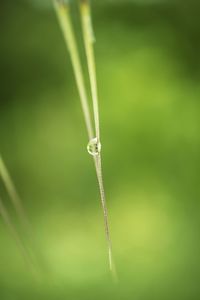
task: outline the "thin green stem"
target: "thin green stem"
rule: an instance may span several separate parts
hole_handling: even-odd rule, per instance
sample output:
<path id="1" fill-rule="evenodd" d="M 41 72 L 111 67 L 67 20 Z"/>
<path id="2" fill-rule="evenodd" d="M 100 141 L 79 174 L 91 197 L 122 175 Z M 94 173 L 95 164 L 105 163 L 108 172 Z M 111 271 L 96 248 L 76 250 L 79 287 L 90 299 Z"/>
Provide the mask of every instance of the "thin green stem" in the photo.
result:
<path id="1" fill-rule="evenodd" d="M 110 230 L 108 219 L 108 211 L 106 203 L 105 193 L 103 180 L 102 171 L 101 158 L 101 154 L 99 153 L 98 155 L 94 157 L 94 160 L 97 177 L 99 188 L 101 200 L 102 209 L 103 209 L 104 218 L 104 222 L 105 232 L 108 249 L 108 253 L 109 267 L 114 279 L 117 280 L 117 276 L 114 261 L 112 251 L 112 243 L 111 239 Z"/>
<path id="2" fill-rule="evenodd" d="M 85 47 L 88 68 L 92 98 L 93 105 L 93 109 L 95 124 L 95 128 L 97 140 L 97 143 L 100 143 L 100 132 L 99 115 L 98 94 L 97 87 L 96 70 L 94 52 L 93 46 L 94 42 L 94 33 L 92 25 L 91 14 L 90 8 L 89 1 L 85 0 L 80 0 L 80 11 L 82 23 L 82 27 Z M 108 219 L 108 211 L 107 209 L 105 193 L 103 179 L 101 161 L 101 156 L 100 151 L 97 156 L 94 156 L 95 165 L 100 194 L 102 207 L 104 216 L 104 222 L 106 238 L 108 247 L 108 251 L 109 263 L 110 269 L 116 279 L 116 273 L 112 253 L 112 247 L 111 238 Z"/>
<path id="3" fill-rule="evenodd" d="M 15 227 L 12 222 L 1 198 L 0 196 L 0 215 L 1 215 L 3 220 L 5 224 L 8 228 L 12 236 L 16 242 L 16 243 L 22 254 L 29 266 L 33 267 L 30 256 L 24 245 L 21 240 L 18 233 L 15 228 Z"/>
<path id="4" fill-rule="evenodd" d="M 74 33 L 71 21 L 69 10 L 69 5 L 60 0 L 54 0 L 54 5 L 63 34 L 70 54 L 71 59 L 77 85 L 78 88 L 87 129 L 90 142 L 94 137 L 92 123 L 89 108 L 85 85 L 83 78 L 83 74 Z M 93 111 L 95 126 L 95 130 L 97 141 L 97 143 L 100 143 L 100 133 L 99 118 L 98 99 L 95 62 L 93 46 L 94 38 L 91 21 L 90 8 L 88 2 L 86 1 L 80 1 L 80 7 L 84 41 L 86 53 L 90 82 L 93 106 Z M 108 213 L 106 203 L 103 181 L 102 175 L 101 158 L 100 152 L 99 154 L 93 157 L 94 161 L 95 167 L 99 188 L 104 218 L 105 231 L 108 248 L 109 264 L 110 269 L 116 280 L 116 275 L 115 268 L 112 256 L 112 249 L 110 233 L 108 221 Z"/>
<path id="5" fill-rule="evenodd" d="M 92 139 L 94 136 L 92 123 L 87 96 L 85 85 L 83 77 L 83 73 L 79 56 L 77 46 L 77 44 L 71 20 L 69 10 L 69 6 L 68 4 L 58 0 L 54 0 L 54 5 L 57 15 L 60 26 L 63 33 L 64 38 L 69 51 L 74 72 L 75 78 L 79 93 L 83 112 L 87 130 L 89 139 Z"/>
<path id="6" fill-rule="evenodd" d="M 0 153 L 0 177 L 1 177 L 3 181 L 10 198 L 22 225 L 27 231 L 29 227 L 29 222 L 27 217 L 21 200 L 18 194 L 13 181 L 6 166 L 2 157 Z"/>
<path id="7" fill-rule="evenodd" d="M 95 128 L 97 140 L 100 142 L 100 133 L 99 118 L 98 93 L 97 88 L 96 69 L 95 62 L 93 45 L 94 41 L 94 33 L 93 31 L 91 18 L 90 7 L 88 1 L 80 1 L 80 8 L 82 24 L 83 34 L 86 53 L 88 67 L 90 82 L 92 96 L 93 108 L 95 124 Z"/>

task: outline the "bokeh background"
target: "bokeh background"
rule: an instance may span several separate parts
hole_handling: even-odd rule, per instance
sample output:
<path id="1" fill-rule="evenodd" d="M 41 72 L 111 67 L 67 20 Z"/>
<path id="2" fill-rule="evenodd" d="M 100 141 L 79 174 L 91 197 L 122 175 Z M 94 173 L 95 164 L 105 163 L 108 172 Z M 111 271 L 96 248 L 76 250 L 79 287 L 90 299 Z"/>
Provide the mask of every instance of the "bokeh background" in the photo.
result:
<path id="1" fill-rule="evenodd" d="M 14 180 L 32 225 L 31 239 L 35 240 L 45 266 L 36 277 L 25 262 L 15 242 L 1 219 L 0 226 L 0 300 L 38 299 L 133 299 L 144 300 L 169 299 L 200 300 L 200 242 L 199 237 L 200 215 L 199 198 L 200 194 L 199 181 L 200 157 L 199 153 L 200 35 L 199 1 L 113 1 L 92 1 L 93 19 L 96 37 L 95 49 L 100 103 L 103 167 L 114 253 L 119 280 L 118 284 L 114 284 L 109 273 L 102 214 L 93 163 L 86 150 L 87 137 L 78 94 L 70 61 L 56 17 L 49 1 L 1 0 L 0 13 L 0 149 Z M 89 87 L 77 3 L 72 3 L 72 13 L 81 52 L 87 86 Z M 4 187 L 1 181 L 0 194 L 21 236 L 25 238 Z"/>

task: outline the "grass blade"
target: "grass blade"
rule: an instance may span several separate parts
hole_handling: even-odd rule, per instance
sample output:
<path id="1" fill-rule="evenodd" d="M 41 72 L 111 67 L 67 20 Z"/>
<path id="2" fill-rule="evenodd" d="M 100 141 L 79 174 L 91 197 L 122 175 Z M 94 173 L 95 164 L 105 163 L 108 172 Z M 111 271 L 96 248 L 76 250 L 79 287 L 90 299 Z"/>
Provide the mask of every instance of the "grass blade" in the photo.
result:
<path id="1" fill-rule="evenodd" d="M 80 0 L 80 10 L 82 23 L 82 27 L 85 47 L 87 62 L 90 81 L 91 90 L 93 106 L 93 110 L 95 123 L 95 127 L 97 142 L 97 149 L 102 147 L 98 147 L 98 142 L 100 145 L 100 132 L 99 115 L 98 94 L 97 87 L 96 70 L 94 52 L 93 46 L 94 42 L 94 32 L 92 26 L 90 6 L 88 0 Z M 101 202 L 104 216 L 104 221 L 105 231 L 108 248 L 109 266 L 111 271 L 116 279 L 116 272 L 112 255 L 112 246 L 109 226 L 108 219 L 108 212 L 107 208 L 104 188 L 102 171 L 101 160 L 101 156 L 100 151 L 94 157 L 96 171 L 100 193 L 101 198 Z"/>
<path id="2" fill-rule="evenodd" d="M 31 266 L 31 270 L 33 266 L 31 260 L 30 256 L 24 245 L 21 240 L 17 231 L 11 220 L 8 212 L 4 205 L 3 201 L 2 200 L 0 196 L 0 215 L 1 215 L 3 220 L 5 224 L 8 228 L 17 245 L 23 256 L 28 265 Z"/>
<path id="3" fill-rule="evenodd" d="M 92 139 L 94 136 L 92 122 L 90 114 L 89 107 L 86 90 L 84 82 L 82 69 L 80 60 L 78 52 L 77 45 L 73 28 L 70 16 L 69 10 L 69 6 L 68 4 L 58 0 L 54 0 L 54 5 L 57 15 L 61 29 L 62 30 L 65 41 L 70 54 L 72 64 L 75 76 L 75 78 L 79 93 L 83 112 L 89 139 Z"/>
<path id="4" fill-rule="evenodd" d="M 27 217 L 21 200 L 18 194 L 14 184 L 7 168 L 5 164 L 1 155 L 0 156 L 0 177 L 1 177 L 3 181 L 7 191 L 9 195 L 13 205 L 20 220 L 20 221 L 25 229 L 28 230 L 29 226 L 29 222 Z"/>
<path id="5" fill-rule="evenodd" d="M 83 34 L 86 53 L 88 68 L 90 80 L 91 91 L 93 103 L 93 111 L 94 115 L 95 125 L 96 136 L 99 142 L 100 142 L 100 133 L 99 120 L 98 95 L 97 88 L 96 71 L 94 55 L 93 44 L 95 39 L 94 38 L 94 34 L 92 26 L 91 16 L 89 2 L 84 0 L 80 0 L 80 8 L 82 24 Z"/>
<path id="6" fill-rule="evenodd" d="M 77 85 L 81 101 L 84 116 L 88 134 L 89 140 L 90 141 L 94 140 L 94 136 L 92 124 L 86 90 L 83 75 L 82 69 L 78 52 L 77 44 L 75 38 L 73 27 L 71 21 L 69 10 L 69 6 L 66 2 L 59 0 L 54 0 L 54 5 L 58 18 L 70 55 Z M 90 80 L 92 97 L 93 103 L 93 109 L 95 128 L 97 143 L 100 143 L 99 115 L 96 76 L 95 64 L 93 47 L 94 37 L 91 24 L 90 9 L 87 1 L 82 1 L 80 6 L 81 12 L 84 40 Z M 108 221 L 108 213 L 106 205 L 105 195 L 102 175 L 101 160 L 100 150 L 98 154 L 93 156 L 98 183 L 100 192 L 102 208 L 103 208 L 104 218 L 105 231 L 108 248 L 109 261 L 109 265 L 110 269 L 116 279 L 115 267 L 112 256 L 112 249 L 110 233 Z"/>

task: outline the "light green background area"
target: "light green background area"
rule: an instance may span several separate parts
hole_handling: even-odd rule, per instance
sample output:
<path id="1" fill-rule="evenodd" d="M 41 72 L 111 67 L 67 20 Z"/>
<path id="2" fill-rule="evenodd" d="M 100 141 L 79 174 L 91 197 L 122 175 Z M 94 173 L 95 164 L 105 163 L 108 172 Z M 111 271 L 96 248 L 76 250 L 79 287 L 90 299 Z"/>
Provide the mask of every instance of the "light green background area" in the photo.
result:
<path id="1" fill-rule="evenodd" d="M 102 214 L 97 184 L 92 160 L 86 151 L 87 137 L 78 94 L 69 57 L 53 10 L 39 10 L 26 1 L 8 1 L 0 3 L 0 56 L 1 76 L 0 103 L 0 142 L 1 152 L 8 166 L 29 215 L 33 232 L 30 236 L 41 255 L 45 266 L 35 273 L 25 262 L 2 220 L 0 226 L 0 300 L 33 299 L 127 299 L 148 300 L 165 299 L 198 300 L 200 296 L 199 282 L 200 254 L 199 230 L 200 226 L 199 187 L 199 116 L 200 76 L 199 67 L 200 35 L 199 6 L 195 2 L 171 3 L 167 1 L 149 5 L 141 5 L 127 1 L 94 2 L 92 6 L 96 41 L 95 48 L 100 104 L 103 169 L 113 244 L 113 249 L 119 280 L 117 285 L 113 283 L 109 273 Z M 78 10 L 73 4 L 72 13 L 81 52 L 81 60 L 85 62 Z M 0 182 L 0 194 L 22 236 L 24 236 L 4 188 Z M 87 78 L 87 69 L 84 63 L 84 73 Z M 86 83 L 89 88 L 88 77 Z"/>

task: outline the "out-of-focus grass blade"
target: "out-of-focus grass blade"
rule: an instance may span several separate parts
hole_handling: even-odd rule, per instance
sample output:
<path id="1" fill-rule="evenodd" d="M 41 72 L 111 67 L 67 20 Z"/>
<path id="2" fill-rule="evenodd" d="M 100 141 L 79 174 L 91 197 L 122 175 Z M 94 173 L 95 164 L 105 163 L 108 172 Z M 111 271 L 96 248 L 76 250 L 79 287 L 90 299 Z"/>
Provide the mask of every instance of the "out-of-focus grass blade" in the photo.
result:
<path id="1" fill-rule="evenodd" d="M 2 179 L 15 209 L 20 220 L 25 230 L 28 230 L 29 226 L 28 218 L 27 217 L 21 200 L 16 190 L 15 186 L 7 168 L 5 164 L 1 155 L 0 153 L 0 176 Z"/>
<path id="2" fill-rule="evenodd" d="M 17 245 L 23 256 L 29 267 L 31 267 L 32 272 L 33 270 L 33 264 L 30 256 L 27 250 L 22 242 L 20 237 L 16 229 L 15 228 L 14 224 L 12 222 L 8 212 L 0 196 L 0 214 L 5 224 L 8 228 Z"/>
<path id="3" fill-rule="evenodd" d="M 16 211 L 20 222 L 24 231 L 26 238 L 28 238 L 28 244 L 30 253 L 28 253 L 21 240 L 16 229 L 9 216 L 9 215 L 1 199 L 0 204 L 0 212 L 5 222 L 9 228 L 19 247 L 24 257 L 28 260 L 30 265 L 30 256 L 32 260 L 31 265 L 35 260 L 35 267 L 37 263 L 41 267 L 45 267 L 45 263 L 37 244 L 32 233 L 31 227 L 21 200 L 18 194 L 12 179 L 1 155 L 0 156 L 0 178 L 2 178 L 4 184 Z"/>

